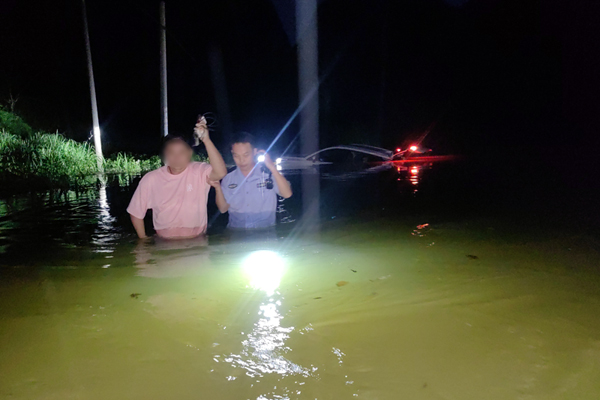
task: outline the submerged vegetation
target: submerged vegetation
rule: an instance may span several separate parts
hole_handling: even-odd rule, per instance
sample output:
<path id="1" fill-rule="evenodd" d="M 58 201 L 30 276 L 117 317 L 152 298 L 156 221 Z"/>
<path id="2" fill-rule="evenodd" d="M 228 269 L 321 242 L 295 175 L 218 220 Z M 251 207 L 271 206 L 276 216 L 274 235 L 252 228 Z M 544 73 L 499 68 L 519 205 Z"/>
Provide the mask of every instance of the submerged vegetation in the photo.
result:
<path id="1" fill-rule="evenodd" d="M 83 189 L 96 185 L 99 171 L 94 147 L 86 143 L 79 143 L 58 133 L 35 133 L 21 118 L 0 108 L 0 183 L 5 190 L 24 188 L 33 189 Z M 131 155 L 120 153 L 103 160 L 104 173 L 117 174 L 137 174 L 157 168 L 162 165 L 160 157 L 156 156 L 143 159 L 136 158 Z"/>

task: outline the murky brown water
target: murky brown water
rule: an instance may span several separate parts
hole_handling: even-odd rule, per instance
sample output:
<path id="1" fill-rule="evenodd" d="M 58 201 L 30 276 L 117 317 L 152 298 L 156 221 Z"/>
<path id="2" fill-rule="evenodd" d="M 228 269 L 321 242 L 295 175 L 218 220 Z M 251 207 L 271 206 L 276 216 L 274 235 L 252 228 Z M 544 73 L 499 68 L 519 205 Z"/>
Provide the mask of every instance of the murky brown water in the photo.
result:
<path id="1" fill-rule="evenodd" d="M 30 245 L 31 265 L 3 263 L 0 288 L 0 399 L 320 399 L 451 399 L 462 400 L 499 399 L 598 399 L 600 392 L 600 287 L 598 241 L 590 236 L 537 231 L 520 233 L 498 219 L 478 219 L 441 223 L 393 220 L 377 217 L 333 220 L 317 235 L 297 235 L 294 231 L 276 240 L 241 241 L 222 234 L 203 240 L 179 242 L 153 241 L 139 244 L 123 234 L 102 193 L 90 199 L 73 200 L 68 208 L 76 220 L 97 212 L 95 220 L 73 229 L 71 245 L 59 240 L 54 251 L 48 244 Z M 30 231 L 33 218 L 11 216 L 2 225 L 6 247 L 19 248 L 14 235 Z M 83 230 L 91 240 L 76 240 Z M 258 249 L 272 252 L 252 256 Z M 68 232 L 68 218 L 62 224 Z"/>

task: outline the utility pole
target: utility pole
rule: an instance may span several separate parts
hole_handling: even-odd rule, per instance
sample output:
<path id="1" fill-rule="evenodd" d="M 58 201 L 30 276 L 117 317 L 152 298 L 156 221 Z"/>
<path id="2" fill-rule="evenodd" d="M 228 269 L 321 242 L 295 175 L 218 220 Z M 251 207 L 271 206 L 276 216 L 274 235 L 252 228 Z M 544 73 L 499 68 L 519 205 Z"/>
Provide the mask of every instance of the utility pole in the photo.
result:
<path id="1" fill-rule="evenodd" d="M 166 23 L 165 2 L 161 0 L 160 5 L 160 63 L 161 95 L 161 112 L 162 132 L 163 136 L 168 136 L 168 109 L 167 86 L 167 61 L 166 38 Z"/>
<path id="2" fill-rule="evenodd" d="M 308 155 L 317 151 L 319 147 L 319 103 L 318 88 L 319 84 L 318 67 L 318 40 L 317 17 L 317 0 L 296 0 L 296 28 L 298 71 L 299 99 L 300 105 L 307 104 L 300 110 L 300 130 L 301 154 Z M 317 230 L 320 218 L 320 178 L 318 173 L 307 173 L 302 175 L 302 191 L 303 217 L 306 229 Z"/>
<path id="3" fill-rule="evenodd" d="M 92 112 L 93 131 L 95 152 L 96 151 L 98 170 L 103 173 L 103 158 L 101 138 L 101 133 L 99 125 L 99 121 L 97 103 L 95 86 L 91 50 L 87 17 L 87 14 L 85 0 L 82 0 L 83 10 L 84 33 L 85 37 L 86 45 L 87 62 L 88 68 Z"/>

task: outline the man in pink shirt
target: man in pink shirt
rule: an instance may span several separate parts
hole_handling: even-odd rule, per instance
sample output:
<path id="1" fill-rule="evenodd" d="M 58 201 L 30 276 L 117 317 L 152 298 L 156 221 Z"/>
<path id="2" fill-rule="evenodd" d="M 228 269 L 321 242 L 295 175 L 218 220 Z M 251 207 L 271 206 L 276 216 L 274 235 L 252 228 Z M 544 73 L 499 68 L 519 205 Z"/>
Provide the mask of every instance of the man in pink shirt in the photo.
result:
<path id="1" fill-rule="evenodd" d="M 158 236 L 171 239 L 179 239 L 195 237 L 205 232 L 207 225 L 207 202 L 210 186 L 207 181 L 218 181 L 226 175 L 227 170 L 222 157 L 210 139 L 205 120 L 201 119 L 196 125 L 194 132 L 195 137 L 203 142 L 210 160 L 210 164 L 190 161 L 194 152 L 191 147 L 184 139 L 177 137 L 169 139 L 164 144 L 164 156 L 165 166 L 146 174 L 141 180 L 127 209 L 134 227 L 139 238 L 146 238 L 144 222 L 144 217 L 148 209 L 153 209 L 153 224 Z"/>

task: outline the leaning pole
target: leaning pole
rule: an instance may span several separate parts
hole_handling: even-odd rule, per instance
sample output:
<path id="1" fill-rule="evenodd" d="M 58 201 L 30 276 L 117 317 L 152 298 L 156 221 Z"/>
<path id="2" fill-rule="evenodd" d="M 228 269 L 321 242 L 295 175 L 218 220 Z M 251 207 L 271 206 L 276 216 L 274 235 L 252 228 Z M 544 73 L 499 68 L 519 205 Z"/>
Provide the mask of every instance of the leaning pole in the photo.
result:
<path id="1" fill-rule="evenodd" d="M 83 10 L 84 33 L 86 45 L 87 62 L 89 77 L 90 92 L 92 113 L 94 144 L 97 160 L 98 170 L 103 173 L 103 158 L 101 138 L 101 133 L 99 125 L 99 121 L 95 85 L 92 61 L 91 49 L 89 35 L 86 6 L 85 0 L 82 0 Z"/>
<path id="2" fill-rule="evenodd" d="M 161 90 L 161 116 L 162 136 L 168 136 L 168 109 L 167 86 L 167 59 L 166 36 L 166 21 L 165 2 L 161 0 L 160 5 L 160 68 Z"/>
<path id="3" fill-rule="evenodd" d="M 306 155 L 316 152 L 319 147 L 319 105 L 318 88 L 319 84 L 318 69 L 318 41 L 317 18 L 317 0 L 296 0 L 296 30 L 298 70 L 299 103 L 305 105 L 300 112 L 300 134 L 301 154 Z M 302 176 L 302 186 L 303 224 L 305 229 L 313 231 L 318 229 L 320 217 L 320 179 L 319 174 L 305 172 Z"/>

